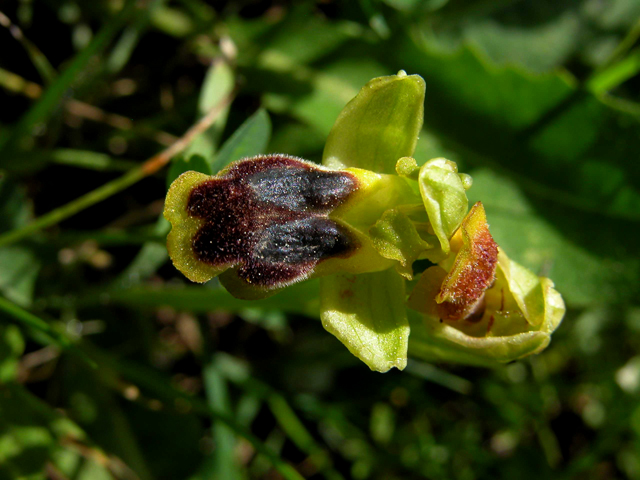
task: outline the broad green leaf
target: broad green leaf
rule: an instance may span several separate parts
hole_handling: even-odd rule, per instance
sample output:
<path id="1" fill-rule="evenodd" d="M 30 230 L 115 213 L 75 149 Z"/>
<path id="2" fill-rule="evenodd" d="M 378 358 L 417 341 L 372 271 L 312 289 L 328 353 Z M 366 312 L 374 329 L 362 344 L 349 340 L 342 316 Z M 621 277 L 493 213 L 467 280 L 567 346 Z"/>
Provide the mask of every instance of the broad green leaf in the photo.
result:
<path id="1" fill-rule="evenodd" d="M 0 291 L 11 301 L 22 306 L 28 306 L 32 301 L 35 283 L 40 268 L 40 264 L 38 260 L 32 252 L 26 248 L 21 246 L 7 246 L 0 249 L 0 266 Z"/>
<path id="2" fill-rule="evenodd" d="M 640 275 L 640 263 L 637 243 L 633 235 L 629 236 L 630 229 L 635 228 L 635 222 L 620 221 L 593 214 L 547 204 L 534 203 L 524 195 L 515 182 L 487 170 L 473 171 L 474 185 L 469 192 L 471 202 L 481 199 L 486 209 L 491 232 L 498 245 L 512 258 L 534 272 L 540 273 L 552 279 L 568 304 L 573 307 L 612 302 L 626 301 L 640 294 L 637 279 Z M 544 217 L 540 215 L 540 211 L 546 212 Z"/>
<path id="3" fill-rule="evenodd" d="M 493 62 L 499 65 L 517 65 L 537 73 L 548 71 L 563 64 L 573 54 L 580 44 L 579 36 L 581 28 L 580 16 L 577 11 L 568 9 L 563 14 L 552 17 L 546 21 L 537 22 L 532 25 L 515 27 L 505 23 L 501 23 L 493 18 L 486 18 L 470 23 L 463 33 L 464 40 L 478 48 Z"/>
<path id="4" fill-rule="evenodd" d="M 550 199 L 562 205 L 615 217 L 636 220 L 640 219 L 640 191 L 633 181 L 638 175 L 635 146 L 640 133 L 640 125 L 634 114 L 613 109 L 592 95 L 578 90 L 573 79 L 565 73 L 546 74 L 531 76 L 511 68 L 492 68 L 466 48 L 451 55 L 438 54 L 418 46 L 407 37 L 396 45 L 398 56 L 393 65 L 401 65 L 422 75 L 429 86 L 429 100 L 426 104 L 425 126 L 441 137 L 445 146 L 459 151 L 476 164 L 500 168 L 514 176 L 527 191 L 539 198 Z"/>
<path id="5" fill-rule="evenodd" d="M 315 15 L 310 5 L 301 2 L 297 6 L 295 3 L 286 17 L 273 28 L 265 45 L 268 46 L 261 53 L 257 61 L 258 65 L 277 66 L 281 58 L 285 58 L 298 65 L 305 65 L 328 55 L 351 37 L 355 36 L 357 32 L 352 25 L 345 21 L 329 21 L 325 16 Z"/>
<path id="6" fill-rule="evenodd" d="M 419 132 L 422 127 L 425 89 L 424 81 L 417 75 L 409 76 L 402 70 L 398 75 L 377 78 L 372 80 L 363 87 L 358 95 L 349 102 L 337 119 L 327 140 L 323 155 L 323 164 L 335 168 L 357 167 L 381 173 L 394 173 L 397 160 L 402 157 L 411 156 L 415 149 Z"/>
<path id="7" fill-rule="evenodd" d="M 314 159 L 317 154 L 322 151 L 326 138 L 311 126 L 296 121 L 292 121 L 280 125 L 274 132 L 270 144 L 270 151 L 275 152 L 286 152 L 291 155 L 309 159 Z"/>
<path id="8" fill-rule="evenodd" d="M 243 158 L 250 157 L 265 153 L 271 136 L 271 124 L 268 113 L 264 109 L 260 109 L 246 120 L 231 136 L 222 146 L 212 162 L 212 167 L 211 171 L 215 174 L 232 162 Z"/>
<path id="9" fill-rule="evenodd" d="M 450 251 L 449 240 L 460 224 L 467 213 L 468 206 L 465 185 L 457 172 L 457 165 L 453 162 L 440 157 L 428 161 L 421 167 L 419 175 L 419 187 L 431 226 L 440 243 L 442 250 L 447 255 Z"/>
<path id="10" fill-rule="evenodd" d="M 324 328 L 335 336 L 348 348 L 350 352 L 367 364 L 374 371 L 385 372 L 394 367 L 402 370 L 406 366 L 409 329 L 404 303 L 405 299 L 404 280 L 393 268 L 380 272 L 356 275 L 337 275 L 320 278 L 321 318 Z"/>

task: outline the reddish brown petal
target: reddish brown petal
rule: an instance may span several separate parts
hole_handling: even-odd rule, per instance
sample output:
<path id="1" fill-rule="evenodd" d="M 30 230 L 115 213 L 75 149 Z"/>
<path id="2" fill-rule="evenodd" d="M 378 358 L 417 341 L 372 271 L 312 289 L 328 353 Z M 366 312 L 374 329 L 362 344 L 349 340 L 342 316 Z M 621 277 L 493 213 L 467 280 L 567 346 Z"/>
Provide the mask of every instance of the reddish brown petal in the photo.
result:
<path id="1" fill-rule="evenodd" d="M 472 314 L 482 299 L 485 291 L 490 287 L 494 280 L 498 254 L 498 247 L 490 234 L 486 220 L 486 215 L 481 202 L 477 202 L 472 208 L 463 221 L 459 230 L 454 237 L 461 234 L 463 245 L 457 255 L 453 266 L 443 283 L 439 293 L 436 298 L 437 308 L 440 318 L 447 320 L 456 320 L 465 318 Z"/>

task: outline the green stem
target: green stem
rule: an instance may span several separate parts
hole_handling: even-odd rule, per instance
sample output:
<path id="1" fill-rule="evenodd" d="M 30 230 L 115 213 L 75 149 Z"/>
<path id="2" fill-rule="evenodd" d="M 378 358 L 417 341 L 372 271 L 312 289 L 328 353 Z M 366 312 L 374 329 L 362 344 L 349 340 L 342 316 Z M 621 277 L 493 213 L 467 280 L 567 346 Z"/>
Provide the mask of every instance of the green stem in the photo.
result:
<path id="1" fill-rule="evenodd" d="M 601 95 L 613 89 L 636 75 L 640 69 L 640 48 L 636 48 L 625 57 L 616 63 L 611 65 L 605 69 L 594 74 L 587 82 L 587 88 L 597 95 Z"/>
<path id="2" fill-rule="evenodd" d="M 31 223 L 0 236 L 0 247 L 13 243 L 26 237 L 40 230 L 54 225 L 88 207 L 93 205 L 130 186 L 146 176 L 147 172 L 141 167 L 132 170 L 126 174 L 88 193 L 69 203 L 46 214 Z"/>

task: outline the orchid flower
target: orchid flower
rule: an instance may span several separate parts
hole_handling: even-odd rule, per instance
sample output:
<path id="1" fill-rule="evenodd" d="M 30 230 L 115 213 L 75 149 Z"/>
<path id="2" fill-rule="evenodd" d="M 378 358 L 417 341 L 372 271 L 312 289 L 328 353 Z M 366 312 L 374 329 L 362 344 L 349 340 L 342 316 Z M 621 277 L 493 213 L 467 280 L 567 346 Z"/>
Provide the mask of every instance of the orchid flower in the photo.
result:
<path id="1" fill-rule="evenodd" d="M 164 215 L 173 226 L 166 245 L 174 265 L 190 280 L 203 283 L 218 275 L 223 286 L 236 298 L 263 299 L 294 283 L 319 276 L 322 325 L 374 371 L 406 367 L 409 343 L 409 315 L 419 314 L 423 319 L 413 323 L 412 353 L 424 358 L 487 365 L 510 361 L 543 350 L 564 315 L 564 303 L 552 283 L 510 260 L 492 238 L 481 201 L 469 208 L 466 192 L 473 183 L 468 175 L 459 173 L 455 162 L 438 157 L 420 165 L 412 157 L 422 125 L 425 84 L 421 77 L 400 72 L 396 75 L 372 79 L 341 112 L 327 140 L 321 166 L 286 154 L 262 155 L 235 162 L 213 177 L 189 170 L 174 181 L 167 194 Z M 414 261 L 423 259 L 434 264 L 414 278 Z M 407 285 L 414 285 L 408 296 Z"/>

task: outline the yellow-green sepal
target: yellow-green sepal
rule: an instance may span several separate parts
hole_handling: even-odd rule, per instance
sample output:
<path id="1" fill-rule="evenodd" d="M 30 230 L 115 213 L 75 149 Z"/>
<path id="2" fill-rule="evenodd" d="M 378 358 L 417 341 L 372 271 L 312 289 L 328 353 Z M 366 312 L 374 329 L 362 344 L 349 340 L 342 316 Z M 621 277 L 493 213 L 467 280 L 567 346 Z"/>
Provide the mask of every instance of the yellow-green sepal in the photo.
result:
<path id="1" fill-rule="evenodd" d="M 384 271 L 357 275 L 343 274 L 320 278 L 321 318 L 324 328 L 335 336 L 357 357 L 375 371 L 385 372 L 394 367 L 402 370 L 406 367 L 409 332 L 409 325 L 404 304 L 405 292 L 403 278 L 390 268 Z"/>
<path id="2" fill-rule="evenodd" d="M 398 158 L 412 155 L 423 123 L 425 88 L 424 80 L 419 75 L 408 75 L 403 70 L 396 75 L 376 78 L 367 83 L 353 99 L 343 109 L 330 132 L 323 154 L 323 165 L 338 169 L 354 167 L 370 170 L 375 172 L 391 174 L 395 173 L 395 165 Z"/>

